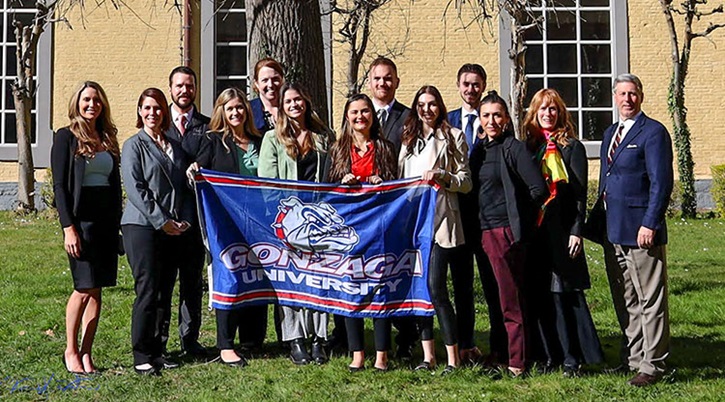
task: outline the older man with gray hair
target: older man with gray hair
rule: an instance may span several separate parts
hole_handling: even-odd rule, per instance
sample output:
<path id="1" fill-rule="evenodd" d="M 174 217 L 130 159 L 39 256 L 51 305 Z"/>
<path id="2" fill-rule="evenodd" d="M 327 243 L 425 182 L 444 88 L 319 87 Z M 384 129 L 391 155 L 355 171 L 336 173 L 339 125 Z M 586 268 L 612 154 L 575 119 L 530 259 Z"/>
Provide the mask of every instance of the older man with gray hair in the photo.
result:
<path id="1" fill-rule="evenodd" d="M 634 386 L 642 387 L 657 383 L 665 369 L 665 361 L 669 354 L 670 335 L 668 309 L 666 255 L 667 232 L 665 214 L 673 186 L 673 155 L 670 135 L 661 123 L 645 115 L 640 109 L 644 97 L 641 80 L 633 74 L 623 74 L 614 79 L 613 98 L 619 113 L 619 121 L 605 131 L 600 153 L 601 163 L 598 204 L 605 210 L 606 232 L 602 240 L 608 277 L 616 313 L 624 338 L 622 350 L 623 368 L 638 372 L 628 383 Z"/>

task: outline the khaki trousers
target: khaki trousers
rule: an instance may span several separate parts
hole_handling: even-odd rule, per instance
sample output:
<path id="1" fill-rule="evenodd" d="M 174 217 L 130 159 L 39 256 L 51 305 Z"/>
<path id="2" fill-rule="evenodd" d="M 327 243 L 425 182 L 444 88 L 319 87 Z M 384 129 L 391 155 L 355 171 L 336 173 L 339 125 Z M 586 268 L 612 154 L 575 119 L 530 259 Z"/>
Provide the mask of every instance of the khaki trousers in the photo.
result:
<path id="1" fill-rule="evenodd" d="M 666 249 L 664 245 L 643 249 L 613 244 L 605 240 L 604 251 L 606 268 L 615 309 L 620 327 L 626 339 L 623 343 L 622 354 L 623 361 L 632 369 L 648 375 L 661 375 L 665 368 L 665 361 L 669 354 L 670 337 L 667 288 Z"/>

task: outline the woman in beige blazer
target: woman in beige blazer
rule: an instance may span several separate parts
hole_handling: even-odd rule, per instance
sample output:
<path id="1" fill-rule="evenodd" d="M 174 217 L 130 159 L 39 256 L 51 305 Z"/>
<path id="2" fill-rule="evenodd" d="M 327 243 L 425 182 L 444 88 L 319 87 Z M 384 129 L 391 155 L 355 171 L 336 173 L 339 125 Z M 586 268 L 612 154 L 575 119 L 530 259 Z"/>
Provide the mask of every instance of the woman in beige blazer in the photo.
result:
<path id="1" fill-rule="evenodd" d="M 447 268 L 450 263 L 452 272 L 465 263 L 465 254 L 459 250 L 465 243 L 458 203 L 458 192 L 465 193 L 470 192 L 472 184 L 468 164 L 468 146 L 461 131 L 451 126 L 447 120 L 447 111 L 439 91 L 434 86 L 422 86 L 415 95 L 411 108 L 416 113 L 410 113 L 405 123 L 402 138 L 403 145 L 399 157 L 399 170 L 402 178 L 421 176 L 425 179 L 437 182 L 442 187 L 438 192 L 434 223 L 435 237 L 428 266 L 428 286 L 432 302 L 436 311 L 446 347 L 448 363 L 441 374 L 451 373 L 460 363 L 457 341 L 456 316 L 447 292 Z M 417 366 L 415 370 L 432 370 L 436 364 L 433 334 L 433 317 L 426 317 L 419 321 L 424 357 L 423 362 Z"/>

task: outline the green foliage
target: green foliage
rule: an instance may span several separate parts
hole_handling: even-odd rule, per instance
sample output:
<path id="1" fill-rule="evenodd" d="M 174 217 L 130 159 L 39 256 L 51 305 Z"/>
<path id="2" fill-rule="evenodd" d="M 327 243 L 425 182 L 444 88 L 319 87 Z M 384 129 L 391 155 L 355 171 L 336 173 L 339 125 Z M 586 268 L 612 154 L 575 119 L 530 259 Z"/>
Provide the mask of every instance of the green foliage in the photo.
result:
<path id="1" fill-rule="evenodd" d="M 669 220 L 668 264 L 672 350 L 668 363 L 671 370 L 661 383 L 646 389 L 637 389 L 626 384 L 628 376 L 602 373 L 595 367 L 583 378 L 566 379 L 559 370 L 548 374 L 534 374 L 524 379 L 498 378 L 477 367 L 465 368 L 445 377 L 438 375 L 445 361 L 444 346 L 439 338 L 436 343 L 439 366 L 436 375 L 411 371 L 406 364 L 392 360 L 390 372 L 377 373 L 370 369 L 360 373 L 348 373 L 349 356 L 336 353 L 327 365 L 295 367 L 280 348 L 273 346 L 274 330 L 271 321 L 268 330 L 268 344 L 262 351 L 244 352 L 251 365 L 239 371 L 219 364 L 184 360 L 180 369 L 164 371 L 161 378 L 144 378 L 133 373 L 130 341 L 131 311 L 134 295 L 132 274 L 124 257 L 119 262 L 118 286 L 103 289 L 103 307 L 93 354 L 102 374 L 78 380 L 62 368 L 60 357 L 65 349 L 64 312 L 72 282 L 57 223 L 39 219 L 13 219 L 11 213 L 0 213 L 0 318 L 0 400 L 107 401 L 314 401 L 553 401 L 719 401 L 725 392 L 725 320 L 725 247 L 725 220 L 696 221 Z M 609 366 L 617 365 L 620 334 L 605 273 L 601 247 L 585 242 L 586 255 L 592 280 L 592 288 L 585 293 Z M 475 281 L 476 344 L 488 353 L 488 332 L 487 311 L 479 281 Z M 204 311 L 200 342 L 208 346 L 214 345 L 216 332 L 213 312 Z M 369 359 L 374 356 L 371 322 L 367 320 L 366 341 Z M 168 349 L 178 359 L 179 341 L 173 329 Z M 175 294 L 172 312 L 178 312 L 178 298 Z M 417 364 L 420 358 L 419 348 L 412 363 Z"/>
<path id="2" fill-rule="evenodd" d="M 695 187 L 694 166 L 695 166 L 691 150 L 691 136 L 689 128 L 687 124 L 687 109 L 685 106 L 685 79 L 687 72 L 687 60 L 683 54 L 683 70 L 680 75 L 673 74 L 670 83 L 668 94 L 668 110 L 672 119 L 673 125 L 673 138 L 676 152 L 677 166 L 679 176 L 681 184 L 680 195 L 681 196 L 680 207 L 683 217 L 692 218 L 696 217 L 696 194 Z M 681 82 L 676 82 L 676 76 L 680 77 Z"/>
<path id="3" fill-rule="evenodd" d="M 711 167 L 712 179 L 711 194 L 716 206 L 716 212 L 721 217 L 725 217 L 725 165 L 716 165 Z"/>

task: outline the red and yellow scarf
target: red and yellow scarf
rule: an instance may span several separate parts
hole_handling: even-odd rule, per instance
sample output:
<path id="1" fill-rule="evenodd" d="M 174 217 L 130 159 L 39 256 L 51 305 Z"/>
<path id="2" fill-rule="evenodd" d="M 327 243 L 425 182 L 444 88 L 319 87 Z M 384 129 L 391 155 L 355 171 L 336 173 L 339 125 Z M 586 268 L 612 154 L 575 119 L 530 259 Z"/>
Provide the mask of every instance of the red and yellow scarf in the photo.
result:
<path id="1" fill-rule="evenodd" d="M 539 161 L 542 173 L 547 185 L 550 194 L 548 198 L 542 205 L 537 218 L 537 226 L 540 226 L 543 221 L 546 207 L 552 200 L 556 198 L 557 192 L 557 183 L 561 182 L 565 183 L 568 182 L 568 173 L 563 160 L 562 155 L 552 137 L 552 132 L 543 129 L 540 135 L 546 141 L 540 148 L 536 155 L 536 160 Z"/>

